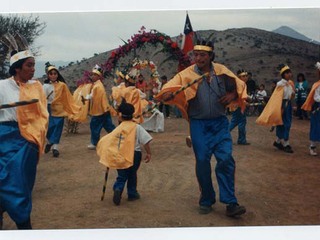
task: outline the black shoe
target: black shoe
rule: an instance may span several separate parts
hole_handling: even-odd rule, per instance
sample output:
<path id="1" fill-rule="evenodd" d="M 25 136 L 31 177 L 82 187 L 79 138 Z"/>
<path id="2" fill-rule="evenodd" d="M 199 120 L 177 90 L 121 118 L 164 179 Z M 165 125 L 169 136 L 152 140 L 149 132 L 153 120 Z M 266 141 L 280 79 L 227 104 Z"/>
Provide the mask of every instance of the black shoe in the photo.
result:
<path id="1" fill-rule="evenodd" d="M 47 153 L 50 151 L 53 144 L 46 144 L 44 152 Z"/>
<path id="2" fill-rule="evenodd" d="M 17 222 L 16 225 L 19 230 L 21 229 L 24 230 L 28 230 L 32 229 L 31 222 L 29 218 L 28 220 L 24 222 L 19 224 Z"/>
<path id="3" fill-rule="evenodd" d="M 279 143 L 276 142 L 276 140 L 273 144 L 273 146 L 274 146 L 280 150 L 284 150 L 284 147 L 281 142 Z"/>
<path id="4" fill-rule="evenodd" d="M 243 206 L 241 206 L 237 203 L 232 203 L 226 206 L 226 215 L 229 217 L 236 217 L 241 215 L 245 213 L 246 212 L 246 208 Z"/>
<path id="5" fill-rule="evenodd" d="M 209 206 L 200 205 L 199 210 L 199 214 L 209 214 L 212 210 L 212 208 L 213 207 Z"/>
<path id="6" fill-rule="evenodd" d="M 249 142 L 246 142 L 242 143 L 238 143 L 238 145 L 250 145 L 250 143 Z"/>
<path id="7" fill-rule="evenodd" d="M 128 201 L 134 201 L 140 199 L 140 194 L 139 193 L 135 193 L 137 194 L 133 196 L 128 196 Z"/>
<path id="8" fill-rule="evenodd" d="M 113 201 L 115 205 L 120 205 L 121 199 L 122 191 L 118 190 L 114 190 Z"/>
<path id="9" fill-rule="evenodd" d="M 55 149 L 52 150 L 53 154 L 53 158 L 54 156 L 55 158 L 59 157 L 59 151 Z"/>
<path id="10" fill-rule="evenodd" d="M 285 152 L 289 153 L 293 153 L 293 151 L 290 145 L 288 145 L 284 147 L 283 150 Z"/>

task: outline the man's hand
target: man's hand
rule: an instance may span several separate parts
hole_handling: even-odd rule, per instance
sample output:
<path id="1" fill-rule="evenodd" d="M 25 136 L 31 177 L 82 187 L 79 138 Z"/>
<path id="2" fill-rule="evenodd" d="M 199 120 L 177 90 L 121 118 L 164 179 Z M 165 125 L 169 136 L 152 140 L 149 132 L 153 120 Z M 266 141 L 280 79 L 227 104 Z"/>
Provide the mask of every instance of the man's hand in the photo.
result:
<path id="1" fill-rule="evenodd" d="M 219 101 L 221 104 L 225 106 L 229 104 L 233 101 L 238 98 L 238 95 L 236 91 L 230 93 L 226 93 L 226 95 L 220 98 Z"/>
<path id="2" fill-rule="evenodd" d="M 168 92 L 164 93 L 161 97 L 161 100 L 164 101 L 169 101 L 173 99 L 174 97 L 172 92 Z"/>
<path id="3" fill-rule="evenodd" d="M 151 158 L 151 153 L 147 153 L 145 159 L 145 163 L 146 163 L 150 162 Z"/>

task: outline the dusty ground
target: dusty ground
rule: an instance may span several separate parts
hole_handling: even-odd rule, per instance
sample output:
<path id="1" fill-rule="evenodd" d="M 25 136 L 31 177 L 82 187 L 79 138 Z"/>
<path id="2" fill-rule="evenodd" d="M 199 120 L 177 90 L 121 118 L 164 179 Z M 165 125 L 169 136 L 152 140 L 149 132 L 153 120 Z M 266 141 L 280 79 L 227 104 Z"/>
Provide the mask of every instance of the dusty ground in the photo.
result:
<path id="1" fill-rule="evenodd" d="M 120 206 L 115 206 L 112 201 L 112 186 L 116 176 L 116 170 L 110 170 L 106 193 L 104 201 L 100 201 L 105 169 L 99 162 L 95 151 L 91 151 L 86 148 L 90 138 L 90 132 L 88 124 L 82 124 L 78 134 L 70 134 L 62 137 L 60 156 L 57 160 L 49 154 L 42 157 L 38 166 L 38 173 L 33 194 L 33 205 L 32 220 L 34 229 L 77 229 L 102 228 L 186 227 L 223 226 L 253 226 L 316 225 L 320 224 L 319 189 L 320 156 L 312 157 L 308 154 L 308 143 L 309 121 L 294 120 L 291 132 L 291 143 L 295 153 L 289 154 L 276 150 L 272 145 L 275 133 L 270 133 L 268 128 L 259 126 L 254 123 L 256 117 L 249 117 L 247 139 L 251 142 L 251 146 L 242 146 L 234 145 L 234 157 L 236 161 L 236 194 L 240 203 L 246 206 L 248 212 L 239 219 L 225 217 L 225 205 L 217 202 L 212 213 L 205 215 L 198 215 L 198 203 L 199 193 L 194 168 L 194 156 L 192 150 L 185 146 L 185 137 L 188 133 L 188 126 L 186 121 L 181 119 L 165 119 L 165 133 L 151 133 L 154 138 L 152 145 L 152 160 L 149 164 L 142 163 L 138 175 L 138 189 L 141 195 L 141 200 L 129 203 L 124 195 Z M 4 229 L 16 229 L 15 225 L 5 213 L 4 224 Z M 234 140 L 237 135 L 236 128 L 233 133 Z M 213 175 L 215 190 L 217 185 Z M 215 164 L 214 157 L 211 162 Z"/>

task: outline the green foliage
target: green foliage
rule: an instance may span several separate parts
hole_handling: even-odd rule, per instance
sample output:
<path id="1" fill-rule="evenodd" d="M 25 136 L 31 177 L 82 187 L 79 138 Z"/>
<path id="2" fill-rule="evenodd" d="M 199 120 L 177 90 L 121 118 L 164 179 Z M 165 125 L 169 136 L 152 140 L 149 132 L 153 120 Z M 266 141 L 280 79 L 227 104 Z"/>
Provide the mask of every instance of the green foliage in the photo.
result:
<path id="1" fill-rule="evenodd" d="M 43 33 L 47 23 L 40 22 L 39 17 L 35 17 L 31 15 L 29 17 L 25 17 L 14 14 L 15 15 L 9 14 L 11 15 L 0 15 L 0 37 L 7 33 L 11 33 L 13 35 L 18 32 L 19 33 L 26 38 L 30 46 L 34 43 L 35 39 Z M 7 56 L 9 56 L 9 48 L 0 42 L 0 79 L 4 79 L 4 78 L 8 77 L 8 73 L 9 63 Z M 36 56 L 40 53 L 33 51 L 33 54 Z"/>

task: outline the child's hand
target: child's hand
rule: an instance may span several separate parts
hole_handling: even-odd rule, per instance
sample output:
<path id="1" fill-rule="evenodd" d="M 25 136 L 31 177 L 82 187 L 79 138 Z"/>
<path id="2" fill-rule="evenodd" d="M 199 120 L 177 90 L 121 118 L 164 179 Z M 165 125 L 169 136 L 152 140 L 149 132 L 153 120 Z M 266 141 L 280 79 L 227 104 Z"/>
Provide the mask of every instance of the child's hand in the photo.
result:
<path id="1" fill-rule="evenodd" d="M 151 154 L 149 153 L 147 153 L 145 159 L 145 163 L 146 163 L 150 162 L 151 158 Z"/>

